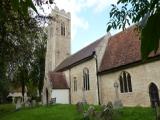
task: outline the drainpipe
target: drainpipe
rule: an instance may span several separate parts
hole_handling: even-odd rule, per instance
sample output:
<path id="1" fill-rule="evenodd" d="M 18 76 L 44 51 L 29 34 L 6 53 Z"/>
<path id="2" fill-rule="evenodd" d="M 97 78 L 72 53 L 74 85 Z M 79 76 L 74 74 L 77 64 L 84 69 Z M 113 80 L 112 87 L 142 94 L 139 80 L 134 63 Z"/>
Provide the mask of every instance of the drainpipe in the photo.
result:
<path id="1" fill-rule="evenodd" d="M 71 72 L 70 74 L 71 70 L 69 68 L 69 82 L 70 86 L 69 91 L 69 102 L 71 105 Z"/>
<path id="2" fill-rule="evenodd" d="M 101 104 L 100 101 L 100 89 L 99 85 L 98 72 L 98 64 L 96 52 L 93 52 L 95 60 L 96 60 L 96 69 L 97 81 L 97 87 L 98 99 L 98 104 L 100 105 Z"/>

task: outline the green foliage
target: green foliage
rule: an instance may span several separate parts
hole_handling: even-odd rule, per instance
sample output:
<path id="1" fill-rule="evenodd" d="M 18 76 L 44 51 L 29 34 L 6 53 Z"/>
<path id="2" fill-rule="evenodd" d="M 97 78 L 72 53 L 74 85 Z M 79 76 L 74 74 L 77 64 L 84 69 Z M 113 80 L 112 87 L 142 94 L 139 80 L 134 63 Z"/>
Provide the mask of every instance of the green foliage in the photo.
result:
<path id="1" fill-rule="evenodd" d="M 32 0 L 24 0 L 26 1 L 22 0 L 11 0 L 11 5 L 14 11 L 15 9 L 16 12 L 20 12 L 20 13 L 25 16 L 29 15 L 28 9 L 31 8 L 36 12 L 38 13 L 36 7 L 34 5 Z"/>
<path id="2" fill-rule="evenodd" d="M 1 79 L 0 82 L 0 103 L 5 103 L 7 99 L 6 96 L 8 96 L 9 91 L 8 87 L 10 86 L 9 81 L 8 79 Z"/>
<path id="3" fill-rule="evenodd" d="M 160 33 L 160 10 L 157 10 L 157 12 L 148 18 L 147 24 L 146 24 L 142 30 L 141 35 L 141 42 L 142 44 L 141 49 L 142 53 L 142 57 L 144 58 L 148 57 L 145 55 L 150 55 L 148 54 L 152 51 L 156 52 L 159 47 Z"/>
<path id="4" fill-rule="evenodd" d="M 34 54 L 34 60 L 31 65 L 32 67 L 31 71 L 30 72 L 30 77 L 34 83 L 37 87 L 39 91 L 40 95 L 41 94 L 43 87 L 44 78 L 45 68 L 45 55 L 46 51 L 47 39 L 46 34 L 42 34 L 41 36 L 42 38 L 37 41 L 36 46 L 36 48 L 33 54 Z"/>
<path id="5" fill-rule="evenodd" d="M 27 84 L 26 84 L 28 92 L 28 96 L 32 97 L 30 98 L 35 98 L 37 94 L 37 89 L 33 82 L 34 81 L 29 79 L 27 82 Z"/>
<path id="6" fill-rule="evenodd" d="M 29 78 L 33 80 L 35 77 L 32 76 L 30 71 L 36 71 L 37 68 L 34 67 L 35 63 L 39 69 L 39 73 L 34 75 L 41 76 L 37 79 L 36 79 L 40 89 L 41 90 L 43 85 L 42 78 L 43 76 L 44 78 L 44 63 L 46 44 L 44 40 L 46 41 L 46 35 L 44 32 L 43 28 L 40 27 L 38 22 L 37 19 L 32 17 L 31 14 L 33 11 L 32 12 L 30 8 L 31 8 L 36 12 L 37 12 L 34 5 L 33 4 L 32 0 L 1 0 L 0 3 L 1 4 L 0 9 L 0 44 L 0 77 L 0 86 L 4 86 L 4 82 L 1 81 L 5 81 L 9 80 L 16 84 L 20 85 L 22 89 L 22 93 L 24 96 L 25 87 L 26 83 L 29 79 Z M 7 93 L 8 92 L 9 88 L 9 82 L 6 82 L 7 84 L 5 89 L 4 89 Z M 0 95 L 1 93 L 3 94 L 5 92 L 0 91 Z M 6 96 L 6 94 L 2 96 Z M 1 102 L 1 98 L 0 96 L 0 100 Z M 36 52 L 39 51 L 40 53 Z"/>
<path id="7" fill-rule="evenodd" d="M 158 47 L 159 49 L 160 31 L 160 27 L 159 29 L 160 24 L 159 19 L 160 21 L 160 5 L 159 7 L 160 1 L 158 0 L 119 0 L 117 3 L 117 5 L 112 5 L 112 8 L 110 12 L 110 20 L 107 24 L 107 31 L 109 31 L 112 29 L 118 29 L 122 28 L 124 30 L 126 25 L 130 25 L 130 21 L 132 23 L 136 23 L 141 33 L 141 54 L 143 59 L 147 59 L 148 56 L 152 51 L 157 52 Z M 121 6 L 118 6 L 119 5 Z"/>

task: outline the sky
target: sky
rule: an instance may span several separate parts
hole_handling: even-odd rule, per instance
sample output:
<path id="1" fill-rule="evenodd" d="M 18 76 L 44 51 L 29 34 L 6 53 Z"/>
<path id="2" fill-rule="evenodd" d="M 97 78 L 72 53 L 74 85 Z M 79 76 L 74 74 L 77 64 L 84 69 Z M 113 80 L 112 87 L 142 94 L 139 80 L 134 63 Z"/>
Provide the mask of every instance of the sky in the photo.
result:
<path id="1" fill-rule="evenodd" d="M 107 26 L 106 25 L 109 20 L 109 12 L 111 8 L 111 4 L 114 4 L 118 1 L 116 0 L 55 0 L 56 5 L 60 8 L 58 9 L 63 9 L 66 11 L 71 13 L 71 52 L 72 54 L 78 51 L 84 47 L 88 45 L 106 34 L 107 34 L 106 31 Z M 111 34 L 114 34 L 118 31 L 111 31 Z"/>

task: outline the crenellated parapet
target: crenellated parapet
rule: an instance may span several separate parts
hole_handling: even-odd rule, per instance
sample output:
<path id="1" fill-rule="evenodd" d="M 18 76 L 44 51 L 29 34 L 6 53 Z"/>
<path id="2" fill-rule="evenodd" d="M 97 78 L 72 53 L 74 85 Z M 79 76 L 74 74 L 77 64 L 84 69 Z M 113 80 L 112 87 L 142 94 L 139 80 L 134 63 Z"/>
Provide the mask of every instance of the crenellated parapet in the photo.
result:
<path id="1" fill-rule="evenodd" d="M 60 9 L 56 6 L 55 6 L 51 13 L 51 16 L 56 15 L 60 15 L 66 18 L 70 19 L 71 17 L 71 16 L 70 12 L 66 12 L 64 9 Z"/>

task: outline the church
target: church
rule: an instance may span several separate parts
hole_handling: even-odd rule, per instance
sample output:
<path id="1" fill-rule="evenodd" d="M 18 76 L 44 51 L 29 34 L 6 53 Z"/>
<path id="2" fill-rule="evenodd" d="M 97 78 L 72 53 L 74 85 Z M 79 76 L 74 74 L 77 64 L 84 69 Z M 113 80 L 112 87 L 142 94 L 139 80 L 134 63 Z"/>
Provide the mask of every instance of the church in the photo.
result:
<path id="1" fill-rule="evenodd" d="M 53 18 L 50 22 L 48 26 L 48 36 L 46 57 L 45 74 L 43 92 L 43 104 L 49 103 L 53 98 L 56 103 L 71 104 L 75 104 L 78 102 L 86 102 L 89 104 L 96 104 L 94 105 L 107 104 L 110 100 L 112 103 L 121 102 L 125 106 L 153 106 L 157 103 L 159 106 L 160 98 L 159 100 L 160 92 L 160 52 L 150 54 L 148 60 L 144 62 L 141 58 L 141 54 L 140 49 L 141 44 L 139 38 L 139 33 L 135 30 L 135 26 L 132 26 L 123 31 L 116 34 L 112 36 L 110 33 L 108 33 L 89 45 L 75 53 L 76 54 L 71 55 L 71 15 L 63 10 L 58 9 L 60 8 L 55 7 L 51 14 Z"/>

